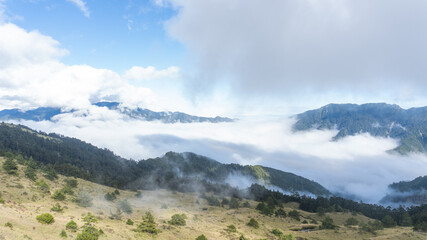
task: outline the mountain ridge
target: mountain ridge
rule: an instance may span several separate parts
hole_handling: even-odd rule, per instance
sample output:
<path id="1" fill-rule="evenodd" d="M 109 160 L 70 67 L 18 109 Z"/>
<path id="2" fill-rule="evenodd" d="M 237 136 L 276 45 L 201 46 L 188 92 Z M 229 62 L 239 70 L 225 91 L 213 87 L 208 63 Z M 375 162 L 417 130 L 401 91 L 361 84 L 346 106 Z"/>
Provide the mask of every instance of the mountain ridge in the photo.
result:
<path id="1" fill-rule="evenodd" d="M 312 129 L 337 129 L 338 133 L 334 136 L 334 140 L 361 133 L 368 133 L 374 136 L 385 137 L 389 137 L 400 140 L 400 145 L 394 150 L 402 154 L 413 152 L 425 152 L 427 148 L 427 107 L 423 107 L 404 109 L 395 104 L 377 103 L 368 103 L 366 104 L 329 104 L 317 109 L 307 111 L 296 115 L 297 120 L 293 127 L 293 131 L 304 131 Z"/>

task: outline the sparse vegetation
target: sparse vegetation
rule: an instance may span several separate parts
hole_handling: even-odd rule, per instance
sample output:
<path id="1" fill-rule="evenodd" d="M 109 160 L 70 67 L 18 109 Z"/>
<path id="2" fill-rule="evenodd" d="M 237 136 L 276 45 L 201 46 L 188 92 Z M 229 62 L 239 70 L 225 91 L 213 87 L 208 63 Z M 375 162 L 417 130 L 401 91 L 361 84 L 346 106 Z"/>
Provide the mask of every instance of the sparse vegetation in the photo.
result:
<path id="1" fill-rule="evenodd" d="M 231 233 L 237 232 L 237 230 L 235 226 L 236 225 L 228 225 L 226 229 L 227 232 L 233 232 Z"/>
<path id="2" fill-rule="evenodd" d="M 8 222 L 3 226 L 8 227 L 12 229 L 13 227 L 12 223 Z"/>
<path id="3" fill-rule="evenodd" d="M 54 223 L 54 218 L 51 214 L 47 213 L 43 213 L 45 214 L 38 215 L 36 218 L 38 222 L 45 224 L 50 224 Z"/>

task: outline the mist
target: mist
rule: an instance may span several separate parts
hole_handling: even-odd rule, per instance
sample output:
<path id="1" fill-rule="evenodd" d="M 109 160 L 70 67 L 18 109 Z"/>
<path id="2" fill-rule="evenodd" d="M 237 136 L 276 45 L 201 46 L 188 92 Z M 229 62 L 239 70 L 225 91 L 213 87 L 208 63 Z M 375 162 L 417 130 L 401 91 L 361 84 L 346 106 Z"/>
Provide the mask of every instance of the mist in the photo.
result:
<path id="1" fill-rule="evenodd" d="M 372 203 L 376 203 L 387 194 L 387 186 L 394 182 L 413 179 L 427 172 L 427 158 L 424 154 L 398 155 L 387 151 L 398 146 L 398 141 L 390 138 L 379 138 L 364 134 L 348 136 L 337 141 L 331 139 L 337 134 L 337 130 L 312 130 L 304 132 L 292 132 L 292 125 L 296 120 L 289 116 L 255 118 L 248 117 L 229 123 L 185 123 L 168 124 L 127 119 L 116 112 L 103 108 L 95 108 L 85 114 L 67 113 L 56 116 L 53 122 L 43 121 L 39 122 L 29 121 L 16 122 L 41 131 L 58 133 L 83 140 L 102 148 L 108 148 L 123 157 L 138 160 L 162 156 L 167 151 L 184 152 L 192 152 L 212 158 L 222 163 L 257 164 L 278 169 L 296 174 L 318 182 L 335 194 L 343 196 L 351 196 L 356 200 Z M 250 185 L 247 180 L 230 178 L 230 185 L 241 184 Z"/>

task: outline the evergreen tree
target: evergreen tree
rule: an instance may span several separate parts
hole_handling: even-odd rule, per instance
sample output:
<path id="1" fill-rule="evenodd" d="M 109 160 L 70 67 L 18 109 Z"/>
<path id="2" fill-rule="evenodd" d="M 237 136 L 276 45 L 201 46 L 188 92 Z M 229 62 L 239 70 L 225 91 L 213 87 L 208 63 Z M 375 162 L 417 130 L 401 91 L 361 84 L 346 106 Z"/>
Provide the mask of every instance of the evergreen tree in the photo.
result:
<path id="1" fill-rule="evenodd" d="M 3 164 L 2 166 L 3 168 L 8 174 L 15 175 L 17 174 L 18 168 L 16 162 L 11 158 L 7 158 Z"/>

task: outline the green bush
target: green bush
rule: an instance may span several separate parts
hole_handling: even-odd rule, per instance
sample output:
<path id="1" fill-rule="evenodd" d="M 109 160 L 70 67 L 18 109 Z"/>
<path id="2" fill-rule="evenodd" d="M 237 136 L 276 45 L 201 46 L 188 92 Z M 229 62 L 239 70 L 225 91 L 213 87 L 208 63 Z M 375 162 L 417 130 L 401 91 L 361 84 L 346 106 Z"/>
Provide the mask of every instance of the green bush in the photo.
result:
<path id="1" fill-rule="evenodd" d="M 280 238 L 283 234 L 283 232 L 278 229 L 273 229 L 271 232 L 272 234 Z"/>
<path id="2" fill-rule="evenodd" d="M 228 225 L 226 231 L 231 232 L 237 232 L 237 230 L 235 226 L 236 225 Z"/>
<path id="3" fill-rule="evenodd" d="M 67 178 L 69 179 L 66 179 L 63 181 L 67 184 L 66 185 L 72 188 L 76 188 L 78 184 L 77 180 L 72 178 Z"/>
<path id="4" fill-rule="evenodd" d="M 258 204 L 256 208 L 261 214 L 269 216 L 273 214 L 274 210 L 274 207 L 270 207 L 272 206 L 266 204 L 262 202 Z"/>
<path id="5" fill-rule="evenodd" d="M 298 221 L 300 221 L 300 215 L 298 211 L 294 210 L 293 210 L 289 212 L 288 215 L 290 217 Z"/>
<path id="6" fill-rule="evenodd" d="M 367 224 L 363 224 L 359 227 L 359 231 L 362 232 L 370 233 L 376 235 L 377 231 L 383 229 L 383 226 L 381 222 L 377 220 L 376 220 L 373 222 L 369 221 Z"/>
<path id="7" fill-rule="evenodd" d="M 239 240 L 248 240 L 248 238 L 246 238 L 242 233 L 241 236 L 240 235 Z"/>
<path id="8" fill-rule="evenodd" d="M 65 229 L 72 231 L 76 231 L 78 227 L 78 226 L 72 219 L 71 221 L 67 223 L 65 227 L 67 228 Z"/>
<path id="9" fill-rule="evenodd" d="M 66 234 L 65 230 L 62 230 L 60 234 L 61 237 L 66 238 L 67 236 L 67 232 Z"/>
<path id="10" fill-rule="evenodd" d="M 186 224 L 186 223 L 185 219 L 187 218 L 185 214 L 175 214 L 171 217 L 171 221 L 170 219 L 169 224 L 174 225 L 185 226 Z"/>
<path id="11" fill-rule="evenodd" d="M 134 223 L 131 219 L 127 219 L 126 224 L 129 225 L 134 225 Z"/>
<path id="12" fill-rule="evenodd" d="M 245 202 L 244 202 L 242 206 L 245 208 L 250 208 L 251 206 L 249 202 L 247 201 Z"/>
<path id="13" fill-rule="evenodd" d="M 327 218 L 326 216 L 322 222 L 321 226 L 318 228 L 323 229 L 336 229 L 337 227 L 334 223 L 332 218 L 328 217 Z"/>
<path id="14" fill-rule="evenodd" d="M 47 213 L 43 213 L 45 214 L 38 215 L 36 218 L 37 221 L 44 224 L 52 224 L 54 222 L 54 218 L 51 214 Z"/>
<path id="15" fill-rule="evenodd" d="M 237 199 L 233 198 L 230 200 L 229 207 L 231 209 L 238 209 L 239 207 L 239 201 L 238 203 Z"/>
<path id="16" fill-rule="evenodd" d="M 114 192 L 115 195 L 120 195 L 120 193 L 118 189 L 115 189 Z"/>
<path id="17" fill-rule="evenodd" d="M 51 167 L 47 167 L 46 171 L 45 169 L 45 173 L 44 177 L 49 180 L 51 181 L 55 181 L 53 180 L 58 179 L 58 176 L 56 171 Z"/>
<path id="18" fill-rule="evenodd" d="M 73 189 L 72 188 L 72 187 L 67 184 L 65 184 L 61 190 L 64 194 L 73 195 L 74 193 Z"/>
<path id="19" fill-rule="evenodd" d="M 66 199 L 66 197 L 62 190 L 54 190 L 56 191 L 52 194 L 52 198 L 56 200 L 62 201 Z"/>
<path id="20" fill-rule="evenodd" d="M 92 226 L 88 226 L 84 228 L 80 234 L 78 234 L 76 240 L 95 240 L 99 239 L 100 234 L 101 236 L 101 231 Z"/>
<path id="21" fill-rule="evenodd" d="M 113 201 L 117 198 L 116 197 L 114 193 L 106 193 L 104 196 L 104 198 L 108 201 Z"/>
<path id="22" fill-rule="evenodd" d="M 156 224 L 154 218 L 154 217 L 150 212 L 146 212 L 142 222 L 138 225 L 137 224 L 137 228 L 132 231 L 141 232 L 146 232 L 152 234 L 156 234 L 160 232 L 160 230 L 156 228 Z"/>
<path id="23" fill-rule="evenodd" d="M 130 204 L 127 200 L 123 200 L 118 203 L 118 208 L 122 210 L 124 212 L 128 214 L 131 214 L 133 212 L 132 208 Z"/>
<path id="24" fill-rule="evenodd" d="M 291 234 L 287 234 L 289 235 L 284 235 L 282 238 L 282 240 L 295 240 L 296 238 Z"/>
<path id="25" fill-rule="evenodd" d="M 413 228 L 414 232 L 415 231 L 427 232 L 427 222 L 421 222 L 416 224 L 415 224 Z"/>
<path id="26" fill-rule="evenodd" d="M 353 226 L 358 225 L 358 220 L 356 218 L 352 217 L 351 217 L 347 219 L 345 223 L 345 226 Z"/>
<path id="27" fill-rule="evenodd" d="M 13 227 L 12 223 L 8 222 L 3 226 L 8 227 L 12 229 Z"/>
<path id="28" fill-rule="evenodd" d="M 221 206 L 221 205 L 220 201 L 216 198 L 212 196 L 206 196 L 206 199 L 208 203 L 208 205 L 213 206 L 219 206 L 217 207 Z"/>
<path id="29" fill-rule="evenodd" d="M 59 203 L 56 203 L 51 209 L 51 211 L 59 212 L 63 212 L 64 209 L 61 207 Z"/>
<path id="30" fill-rule="evenodd" d="M 280 208 L 275 211 L 275 216 L 279 218 L 285 218 L 287 217 L 287 213 L 286 212 L 283 208 Z"/>
<path id="31" fill-rule="evenodd" d="M 384 227 L 389 228 L 395 227 L 396 226 L 396 222 L 395 221 L 391 216 L 388 215 L 386 216 L 382 219 L 382 224 L 383 222 Z"/>
<path id="32" fill-rule="evenodd" d="M 202 234 L 203 235 L 198 236 L 195 240 L 208 240 L 206 236 Z"/>
<path id="33" fill-rule="evenodd" d="M 13 175 L 17 175 L 18 168 L 16 162 L 11 158 L 7 158 L 3 164 L 2 165 L 3 169 L 7 172 L 6 173 Z"/>
<path id="34" fill-rule="evenodd" d="M 50 188 L 48 184 L 42 179 L 38 181 L 35 184 L 38 188 L 40 190 L 43 192 L 47 193 L 50 192 Z"/>
<path id="35" fill-rule="evenodd" d="M 37 177 L 37 174 L 36 169 L 32 168 L 34 167 L 28 166 L 27 166 L 24 172 L 25 176 L 29 179 L 33 181 L 36 181 Z"/>
<path id="36" fill-rule="evenodd" d="M 94 215 L 92 213 L 88 212 L 82 219 L 84 222 L 88 224 L 95 223 L 98 221 Z"/>
<path id="37" fill-rule="evenodd" d="M 259 224 L 257 220 L 253 218 L 251 218 L 249 222 L 248 221 L 247 226 L 249 226 L 257 229 L 258 227 L 259 229 Z"/>

